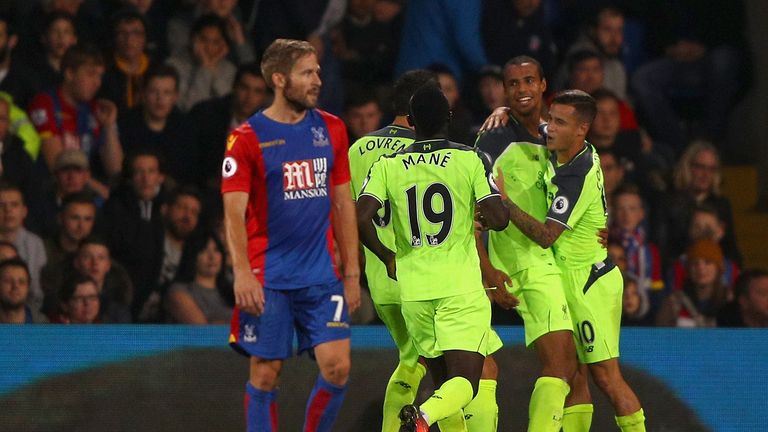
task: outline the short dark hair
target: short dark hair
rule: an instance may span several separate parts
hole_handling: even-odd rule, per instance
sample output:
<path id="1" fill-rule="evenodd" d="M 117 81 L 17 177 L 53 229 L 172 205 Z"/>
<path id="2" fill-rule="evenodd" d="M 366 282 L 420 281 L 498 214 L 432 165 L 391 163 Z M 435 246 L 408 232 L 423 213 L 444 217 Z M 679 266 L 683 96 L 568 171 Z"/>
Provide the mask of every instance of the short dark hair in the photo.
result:
<path id="1" fill-rule="evenodd" d="M 613 5 L 606 5 L 599 8 L 594 14 L 589 21 L 589 25 L 593 28 L 596 28 L 599 24 L 603 16 L 615 16 L 624 17 L 624 13 L 623 10 Z"/>
<path id="2" fill-rule="evenodd" d="M 138 10 L 133 7 L 125 7 L 112 14 L 111 21 L 113 33 L 113 37 L 117 37 L 117 28 L 121 23 L 132 22 L 137 21 L 141 23 L 143 28 L 146 33 L 147 29 L 147 22 L 145 17 Z"/>
<path id="3" fill-rule="evenodd" d="M 175 83 L 175 87 L 178 92 L 180 79 L 177 69 L 171 65 L 161 63 L 149 69 L 146 74 L 144 78 L 144 88 L 146 89 L 148 84 L 152 79 L 159 78 L 173 78 Z"/>
<path id="4" fill-rule="evenodd" d="M 506 62 L 503 69 L 505 69 L 511 66 L 521 66 L 527 63 L 534 64 L 536 67 L 539 74 L 539 79 L 544 79 L 544 73 L 543 68 L 540 62 L 534 58 L 529 56 L 524 55 L 520 55 L 512 58 Z"/>
<path id="5" fill-rule="evenodd" d="M 91 245 L 96 245 L 105 247 L 111 254 L 110 246 L 105 239 L 97 235 L 90 235 L 81 241 L 76 252 L 80 253 L 86 246 Z"/>
<path id="6" fill-rule="evenodd" d="M 739 276 L 735 283 L 734 290 L 734 297 L 738 298 L 744 295 L 748 295 L 750 285 L 754 280 L 759 278 L 768 277 L 768 271 L 761 269 L 749 269 L 742 272 Z"/>
<path id="7" fill-rule="evenodd" d="M 9 181 L 4 180 L 0 180 L 0 193 L 4 192 L 13 191 L 18 192 L 21 196 L 23 205 L 26 205 L 24 194 L 21 188 L 16 184 Z"/>
<path id="8" fill-rule="evenodd" d="M 60 296 L 60 300 L 62 303 L 67 302 L 72 299 L 78 286 L 85 283 L 91 283 L 98 288 L 97 282 L 91 277 L 77 272 L 66 278 L 61 287 L 59 292 Z"/>
<path id="9" fill-rule="evenodd" d="M 151 157 L 158 161 L 158 168 L 161 173 L 165 173 L 165 162 L 163 156 L 156 150 L 150 147 L 142 146 L 137 149 L 130 152 L 124 162 L 124 173 L 127 178 L 131 178 L 133 175 L 133 165 L 138 158 L 143 157 Z"/>
<path id="10" fill-rule="evenodd" d="M 43 22 L 42 33 L 46 33 L 54 23 L 60 20 L 68 21 L 74 30 L 77 35 L 77 27 L 73 16 L 67 12 L 61 11 L 53 11 L 46 14 Z"/>
<path id="11" fill-rule="evenodd" d="M 381 104 L 379 100 L 373 92 L 369 91 L 354 91 L 349 93 L 345 99 L 344 108 L 345 112 L 347 112 L 351 109 L 361 107 L 370 103 L 375 103 L 381 110 Z"/>
<path id="12" fill-rule="evenodd" d="M 431 71 L 423 69 L 418 69 L 405 72 L 398 78 L 394 85 L 392 95 L 392 105 L 395 115 L 400 116 L 404 116 L 408 114 L 409 106 L 409 102 L 415 91 L 420 87 L 431 81 L 438 82 L 435 73 Z"/>
<path id="13" fill-rule="evenodd" d="M 192 185 L 181 185 L 173 190 L 168 197 L 167 202 L 168 205 L 172 205 L 176 204 L 178 200 L 182 197 L 187 196 L 195 198 L 202 206 L 202 198 L 198 188 Z"/>
<path id="14" fill-rule="evenodd" d="M 411 98 L 409 106 L 409 114 L 417 132 L 423 136 L 431 136 L 441 131 L 450 122 L 451 114 L 449 104 L 443 92 L 436 83 L 429 82 L 416 90 Z"/>
<path id="15" fill-rule="evenodd" d="M 587 60 L 594 59 L 598 59 L 602 65 L 603 61 L 603 57 L 596 51 L 589 49 L 583 49 L 575 52 L 568 57 L 568 69 L 569 73 L 573 72 L 577 65 Z"/>
<path id="16" fill-rule="evenodd" d="M 227 31 L 227 25 L 225 20 L 216 14 L 210 13 L 201 16 L 195 21 L 192 27 L 190 35 L 193 38 L 207 28 L 212 27 L 218 29 L 225 41 L 227 46 L 231 47 L 231 41 L 229 38 Z"/>
<path id="17" fill-rule="evenodd" d="M 456 79 L 456 74 L 450 67 L 443 63 L 431 63 L 426 69 L 430 71 L 437 75 L 441 74 L 445 75 L 449 75 L 455 79 Z"/>
<path id="18" fill-rule="evenodd" d="M 64 55 L 61 62 L 61 71 L 63 72 L 67 70 L 76 70 L 85 65 L 89 65 L 104 66 L 105 63 L 104 58 L 99 48 L 95 45 L 88 42 L 80 43 L 69 48 Z"/>
<path id="19" fill-rule="evenodd" d="M 61 211 L 62 212 L 69 206 L 75 204 L 82 204 L 91 205 L 95 207 L 94 197 L 92 193 L 84 191 L 67 194 L 62 200 Z"/>
<path id="20" fill-rule="evenodd" d="M 568 105 L 574 107 L 577 115 L 581 121 L 591 124 L 594 121 L 597 111 L 595 99 L 586 92 L 579 90 L 570 89 L 559 92 L 553 99 L 551 105 L 557 104 Z"/>
<path id="21" fill-rule="evenodd" d="M 614 201 L 618 196 L 625 195 L 636 195 L 644 202 L 642 191 L 640 189 L 637 185 L 630 183 L 624 183 L 615 190 L 613 194 Z"/>
<path id="22" fill-rule="evenodd" d="M 0 261 L 0 275 L 4 273 L 5 269 L 11 267 L 23 268 L 27 275 L 28 279 L 31 278 L 31 274 L 29 268 L 27 264 L 24 260 L 19 257 L 10 258 L 5 260 Z"/>
<path id="23" fill-rule="evenodd" d="M 242 77 L 246 75 L 252 75 L 263 80 L 264 80 L 260 67 L 256 62 L 252 62 L 239 65 L 232 85 L 237 85 Z"/>
<path id="24" fill-rule="evenodd" d="M 606 88 L 600 88 L 590 93 L 597 103 L 598 102 L 605 99 L 612 99 L 619 103 L 620 101 L 619 97 L 612 91 Z"/>
<path id="25" fill-rule="evenodd" d="M 723 220 L 717 208 L 710 204 L 704 203 L 695 206 L 690 214 L 692 215 L 696 213 L 705 213 L 713 215 L 720 221 L 722 222 Z"/>

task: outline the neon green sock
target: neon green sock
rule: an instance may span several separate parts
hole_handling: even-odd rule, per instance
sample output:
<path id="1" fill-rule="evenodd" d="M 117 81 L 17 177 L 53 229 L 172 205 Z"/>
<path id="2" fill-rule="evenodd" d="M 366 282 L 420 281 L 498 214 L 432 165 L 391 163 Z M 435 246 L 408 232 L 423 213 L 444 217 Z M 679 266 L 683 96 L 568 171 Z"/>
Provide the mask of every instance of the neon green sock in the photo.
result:
<path id="1" fill-rule="evenodd" d="M 536 382 L 531 397 L 529 405 L 529 418 L 528 431 L 535 432 L 546 432 L 548 431 L 559 432 L 562 426 L 563 411 L 563 407 L 566 397 L 570 391 L 570 386 L 562 379 L 551 377 L 539 377 Z"/>
<path id="2" fill-rule="evenodd" d="M 382 432 L 399 432 L 400 422 L 398 415 L 403 406 L 414 402 L 419 385 L 426 372 L 425 367 L 419 363 L 414 366 L 408 366 L 400 362 L 391 376 L 386 388 L 385 393 L 383 409 L 383 415 Z"/>
<path id="3" fill-rule="evenodd" d="M 473 389 L 471 383 L 465 377 L 454 377 L 447 381 L 424 403 L 420 406 L 420 410 L 425 414 L 429 425 L 433 424 L 438 421 L 455 414 L 471 402 L 473 395 Z"/>
<path id="4" fill-rule="evenodd" d="M 626 416 L 622 416 L 616 417 L 616 422 L 622 432 L 646 432 L 645 423 L 645 418 L 643 409 L 641 409 L 636 412 L 632 414 Z"/>
<path id="5" fill-rule="evenodd" d="M 562 424 L 562 428 L 563 432 L 589 432 L 591 425 L 594 408 L 592 404 L 578 404 L 564 408 Z"/>
<path id="6" fill-rule="evenodd" d="M 492 380 L 480 379 L 478 392 L 474 399 L 464 409 L 464 416 L 466 420 L 467 430 L 470 432 L 496 432 L 498 423 L 498 407 L 496 399 L 496 390 L 497 384 L 496 380 Z"/>
<path id="7" fill-rule="evenodd" d="M 465 421 L 465 415 L 463 409 L 453 414 L 448 417 L 438 421 L 437 423 L 441 432 L 467 432 L 467 424 Z"/>

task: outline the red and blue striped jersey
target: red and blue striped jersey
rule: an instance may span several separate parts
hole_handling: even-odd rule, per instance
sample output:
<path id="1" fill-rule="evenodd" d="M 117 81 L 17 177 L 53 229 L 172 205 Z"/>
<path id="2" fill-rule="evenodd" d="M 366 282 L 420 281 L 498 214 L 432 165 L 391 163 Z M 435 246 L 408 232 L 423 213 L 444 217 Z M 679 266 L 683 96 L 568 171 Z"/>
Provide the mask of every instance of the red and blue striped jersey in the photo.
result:
<path id="1" fill-rule="evenodd" d="M 252 270 L 263 286 L 272 289 L 294 289 L 335 282 L 339 277 L 335 264 L 331 218 L 331 195 L 335 186 L 346 184 L 350 181 L 347 132 L 343 123 L 338 117 L 317 109 L 307 111 L 304 119 L 295 124 L 280 123 L 270 119 L 260 112 L 234 130 L 228 138 L 222 169 L 222 193 L 241 191 L 249 194 L 246 218 L 249 257 Z"/>

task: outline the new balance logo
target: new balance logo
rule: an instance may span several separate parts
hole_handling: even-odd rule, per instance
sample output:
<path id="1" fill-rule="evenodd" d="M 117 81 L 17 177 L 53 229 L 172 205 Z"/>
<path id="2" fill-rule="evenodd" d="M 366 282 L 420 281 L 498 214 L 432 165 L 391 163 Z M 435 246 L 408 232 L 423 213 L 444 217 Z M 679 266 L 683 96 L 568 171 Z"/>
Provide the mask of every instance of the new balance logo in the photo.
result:
<path id="1" fill-rule="evenodd" d="M 402 387 L 407 390 L 409 390 L 413 387 L 411 385 L 403 381 L 397 381 L 394 383 Z"/>
<path id="2" fill-rule="evenodd" d="M 327 175 L 328 167 L 326 158 L 315 158 L 315 159 L 284 162 L 282 167 L 283 173 L 283 179 L 284 199 L 289 200 L 327 196 Z"/>

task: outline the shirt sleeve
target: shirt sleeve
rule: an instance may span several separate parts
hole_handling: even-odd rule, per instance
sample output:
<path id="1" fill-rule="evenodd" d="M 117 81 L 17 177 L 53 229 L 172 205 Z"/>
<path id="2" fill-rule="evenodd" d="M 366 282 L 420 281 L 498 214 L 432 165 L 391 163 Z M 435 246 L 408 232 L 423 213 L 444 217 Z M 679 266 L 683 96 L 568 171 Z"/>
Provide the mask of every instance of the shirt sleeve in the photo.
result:
<path id="1" fill-rule="evenodd" d="M 372 197 L 379 201 L 383 207 L 388 197 L 386 186 L 387 182 L 387 177 L 386 162 L 385 158 L 381 158 L 372 166 L 362 186 L 360 196 L 367 195 Z"/>
<path id="2" fill-rule="evenodd" d="M 258 156 L 260 153 L 258 139 L 256 135 L 248 124 L 244 124 L 237 128 L 228 136 L 222 166 L 222 173 L 221 192 L 224 193 L 237 191 L 250 193 L 254 182 L 254 172 L 257 172 L 260 159 Z"/>
<path id="3" fill-rule="evenodd" d="M 325 119 L 333 147 L 334 157 L 333 168 L 331 174 L 331 186 L 336 186 L 350 182 L 351 176 L 350 172 L 348 152 L 349 148 L 348 134 L 344 124 L 338 117 L 325 113 L 321 113 Z"/>
<path id="4" fill-rule="evenodd" d="M 477 202 L 481 201 L 492 196 L 498 196 L 500 195 L 497 187 L 493 179 L 490 156 L 483 152 L 476 149 L 475 153 L 479 160 L 476 161 L 472 181 L 474 193 Z"/>
<path id="5" fill-rule="evenodd" d="M 584 197 L 585 176 L 572 173 L 557 173 L 551 182 L 557 186 L 557 190 L 547 214 L 547 219 L 552 219 L 564 225 L 570 230 L 583 215 L 586 210 L 587 206 L 580 202 Z"/>
<path id="6" fill-rule="evenodd" d="M 35 96 L 28 107 L 30 118 L 35 128 L 40 135 L 41 139 L 46 139 L 60 134 L 56 121 L 51 98 L 48 94 L 42 93 Z"/>

